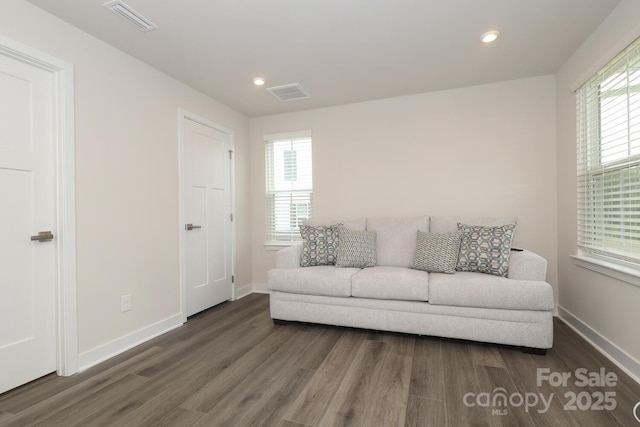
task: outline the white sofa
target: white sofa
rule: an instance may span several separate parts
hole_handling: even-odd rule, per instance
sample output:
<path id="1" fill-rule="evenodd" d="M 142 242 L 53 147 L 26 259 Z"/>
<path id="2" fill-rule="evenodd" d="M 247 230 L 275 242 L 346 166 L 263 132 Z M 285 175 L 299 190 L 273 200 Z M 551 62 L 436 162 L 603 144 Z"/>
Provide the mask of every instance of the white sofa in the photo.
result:
<path id="1" fill-rule="evenodd" d="M 507 278 L 482 273 L 457 271 L 453 274 L 431 273 L 410 268 L 416 252 L 416 235 L 418 230 L 439 233 L 456 231 L 459 223 L 475 225 L 492 226 L 515 223 L 515 218 L 426 217 L 412 218 L 372 218 L 343 222 L 346 227 L 359 230 L 376 230 L 377 236 L 376 247 L 377 265 L 369 268 L 338 268 L 332 265 L 300 267 L 301 244 L 282 249 L 276 253 L 276 267 L 268 272 L 271 318 L 277 323 L 296 321 L 471 340 L 517 346 L 534 353 L 544 353 L 553 344 L 553 294 L 551 286 L 545 282 L 547 263 L 545 259 L 527 250 L 511 252 Z"/>

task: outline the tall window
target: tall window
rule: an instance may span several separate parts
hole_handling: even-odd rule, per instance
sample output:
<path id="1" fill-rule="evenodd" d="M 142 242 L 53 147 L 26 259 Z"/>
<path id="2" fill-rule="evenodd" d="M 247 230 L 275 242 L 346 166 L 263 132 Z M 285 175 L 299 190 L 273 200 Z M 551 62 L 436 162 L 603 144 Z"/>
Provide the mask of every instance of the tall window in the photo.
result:
<path id="1" fill-rule="evenodd" d="M 265 135 L 266 181 L 267 211 L 267 233 L 266 244 L 271 245 L 285 245 L 301 241 L 299 228 L 303 220 L 311 217 L 313 188 L 312 181 L 312 141 L 310 132 L 298 132 L 289 134 Z"/>
<path id="2" fill-rule="evenodd" d="M 578 180 L 578 246 L 583 254 L 605 257 L 640 264 L 640 38 L 629 46 L 582 86 L 577 90 Z"/>

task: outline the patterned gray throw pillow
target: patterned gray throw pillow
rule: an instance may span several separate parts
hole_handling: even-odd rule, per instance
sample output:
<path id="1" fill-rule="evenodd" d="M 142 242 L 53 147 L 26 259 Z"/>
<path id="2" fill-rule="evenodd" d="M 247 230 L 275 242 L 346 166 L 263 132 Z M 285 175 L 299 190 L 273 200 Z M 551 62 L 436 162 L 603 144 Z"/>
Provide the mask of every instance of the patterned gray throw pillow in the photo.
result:
<path id="1" fill-rule="evenodd" d="M 375 230 L 365 231 L 352 230 L 344 227 L 339 227 L 339 240 L 338 253 L 336 263 L 336 267 L 353 267 L 357 268 L 374 267 L 376 264 L 376 244 L 377 234 Z"/>
<path id="2" fill-rule="evenodd" d="M 417 248 L 412 268 L 426 271 L 451 274 L 455 273 L 462 235 L 460 231 L 442 234 L 417 231 Z"/>
<path id="3" fill-rule="evenodd" d="M 302 253 L 301 255 L 300 266 L 305 267 L 323 265 L 333 265 L 336 261 L 339 238 L 339 229 L 340 224 L 328 226 L 317 226 L 301 225 L 300 230 L 303 241 Z"/>
<path id="4" fill-rule="evenodd" d="M 457 266 L 457 271 L 466 271 L 486 273 L 503 277 L 507 277 L 508 272 L 511 244 L 516 224 L 509 224 L 501 226 L 492 227 L 482 226 L 471 226 L 458 223 L 458 228 L 463 234 L 461 242 Z"/>

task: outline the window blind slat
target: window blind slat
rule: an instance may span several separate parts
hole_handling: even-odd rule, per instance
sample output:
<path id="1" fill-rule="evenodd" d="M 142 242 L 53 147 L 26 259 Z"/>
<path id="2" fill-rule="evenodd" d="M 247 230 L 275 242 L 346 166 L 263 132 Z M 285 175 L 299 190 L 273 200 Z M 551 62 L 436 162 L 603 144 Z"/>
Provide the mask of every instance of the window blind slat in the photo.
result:
<path id="1" fill-rule="evenodd" d="M 578 148 L 577 153 L 577 214 L 578 246 L 588 252 L 640 263 L 640 38 L 625 49 L 576 91 Z"/>

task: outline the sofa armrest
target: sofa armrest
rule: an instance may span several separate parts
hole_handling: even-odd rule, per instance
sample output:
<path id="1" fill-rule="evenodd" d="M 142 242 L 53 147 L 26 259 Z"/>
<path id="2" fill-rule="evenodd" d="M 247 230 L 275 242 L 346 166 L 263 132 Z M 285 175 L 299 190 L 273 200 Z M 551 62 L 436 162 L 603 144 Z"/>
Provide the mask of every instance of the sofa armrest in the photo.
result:
<path id="1" fill-rule="evenodd" d="M 533 252 L 525 250 L 521 251 L 512 251 L 510 257 L 508 273 L 508 278 L 522 280 L 546 281 L 547 264 L 547 260 Z"/>
<path id="2" fill-rule="evenodd" d="M 302 252 L 302 243 L 296 244 L 280 250 L 276 252 L 276 256 L 275 260 L 276 264 L 276 268 L 295 268 L 300 267 L 300 260 Z"/>

